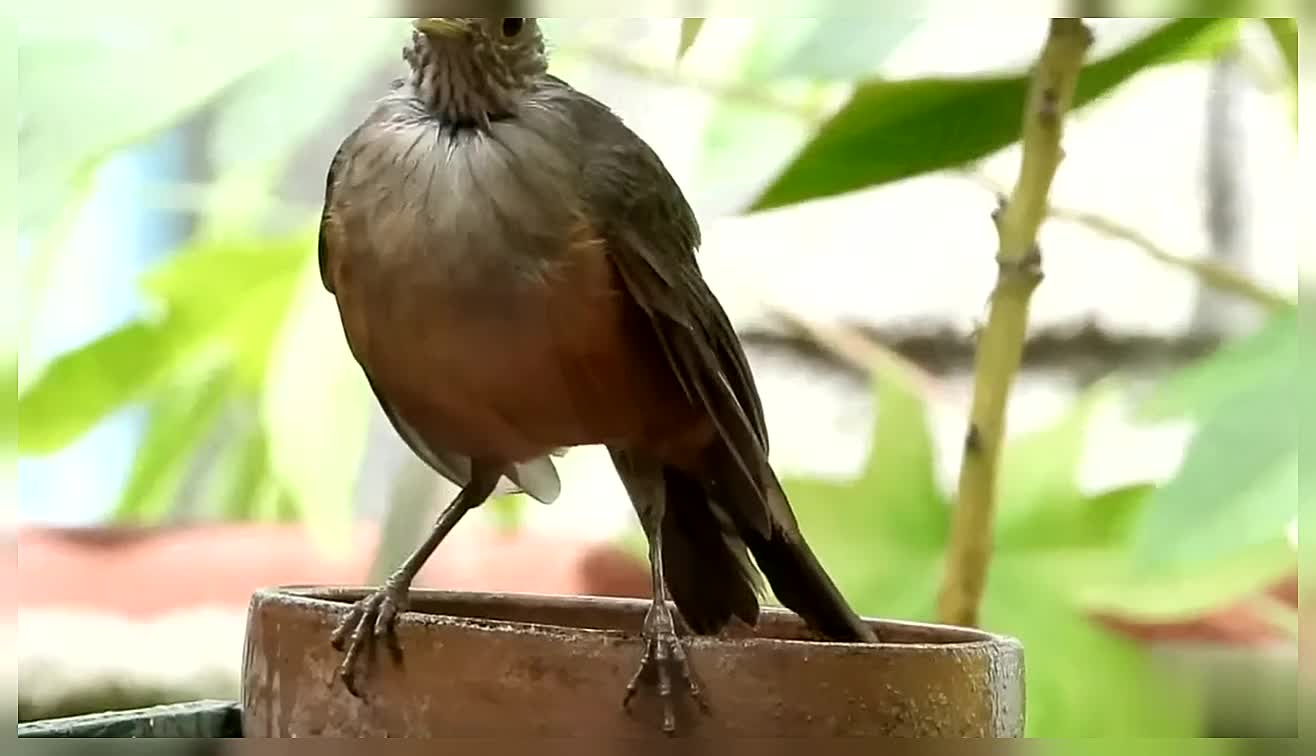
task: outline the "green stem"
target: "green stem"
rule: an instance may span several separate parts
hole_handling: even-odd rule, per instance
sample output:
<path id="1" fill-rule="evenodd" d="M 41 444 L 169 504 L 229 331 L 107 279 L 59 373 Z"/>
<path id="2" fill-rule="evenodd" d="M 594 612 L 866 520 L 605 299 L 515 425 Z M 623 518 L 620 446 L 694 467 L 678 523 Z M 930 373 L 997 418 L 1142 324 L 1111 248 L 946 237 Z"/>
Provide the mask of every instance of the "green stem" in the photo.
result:
<path id="1" fill-rule="evenodd" d="M 1005 412 L 1011 386 L 1020 364 L 1025 338 L 1031 294 L 1042 280 L 1041 257 L 1036 245 L 1037 232 L 1047 214 L 1049 190 L 1062 158 L 1063 118 L 1070 109 L 1084 60 L 1093 37 L 1080 18 L 1051 19 L 1048 37 L 1033 73 L 1024 116 L 1022 142 L 1023 154 L 1019 177 L 1007 204 L 996 217 L 999 242 L 997 257 L 999 275 L 987 322 L 980 336 L 975 365 L 975 385 L 944 579 L 938 602 L 939 617 L 943 623 L 976 626 L 991 556 L 997 471 L 1005 428 Z"/>

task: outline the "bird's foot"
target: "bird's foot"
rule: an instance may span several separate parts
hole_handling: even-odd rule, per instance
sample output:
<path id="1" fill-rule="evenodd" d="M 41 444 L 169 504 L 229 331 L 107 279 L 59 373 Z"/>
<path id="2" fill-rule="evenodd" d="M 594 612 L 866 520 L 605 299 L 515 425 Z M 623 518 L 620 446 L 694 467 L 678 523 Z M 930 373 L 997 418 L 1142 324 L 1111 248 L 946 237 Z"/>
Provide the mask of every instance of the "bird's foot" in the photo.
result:
<path id="1" fill-rule="evenodd" d="M 705 714 L 709 710 L 698 683 L 692 672 L 686 651 L 676 632 L 670 608 L 664 603 L 654 602 L 646 616 L 643 633 L 646 645 L 639 667 L 627 686 L 622 704 L 629 711 L 630 703 L 642 684 L 655 685 L 663 710 L 663 731 L 672 736 L 676 730 L 676 698 L 673 686 L 674 677 L 683 683 L 690 697 Z"/>
<path id="2" fill-rule="evenodd" d="M 355 604 L 339 623 L 331 635 L 331 645 L 344 655 L 336 674 L 353 697 L 362 698 L 357 682 L 357 671 L 364 653 L 366 661 L 373 658 L 376 644 L 383 639 L 395 663 L 402 663 L 402 650 L 396 634 L 395 622 L 398 614 L 407 610 L 409 589 L 406 585 L 391 580 L 382 587 Z"/>

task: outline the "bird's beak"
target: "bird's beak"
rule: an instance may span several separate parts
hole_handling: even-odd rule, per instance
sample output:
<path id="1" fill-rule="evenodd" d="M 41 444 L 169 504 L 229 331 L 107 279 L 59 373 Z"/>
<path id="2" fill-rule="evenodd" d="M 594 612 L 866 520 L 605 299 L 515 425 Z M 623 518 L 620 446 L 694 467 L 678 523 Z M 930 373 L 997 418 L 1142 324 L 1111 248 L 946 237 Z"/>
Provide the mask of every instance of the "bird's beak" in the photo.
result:
<path id="1" fill-rule="evenodd" d="M 413 23 L 416 29 L 427 35 L 446 37 L 457 36 L 463 32 L 463 27 L 458 23 L 446 18 L 416 18 Z"/>

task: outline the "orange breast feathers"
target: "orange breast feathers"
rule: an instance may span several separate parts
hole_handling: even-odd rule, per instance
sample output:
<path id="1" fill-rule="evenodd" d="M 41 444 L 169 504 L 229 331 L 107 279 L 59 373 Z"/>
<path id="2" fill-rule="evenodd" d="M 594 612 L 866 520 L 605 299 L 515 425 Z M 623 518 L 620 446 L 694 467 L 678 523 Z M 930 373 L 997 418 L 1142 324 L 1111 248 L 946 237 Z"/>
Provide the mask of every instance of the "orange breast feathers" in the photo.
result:
<path id="1" fill-rule="evenodd" d="M 626 290 L 610 260 L 608 247 L 583 223 L 573 230 L 568 251 L 542 267 L 541 276 L 529 277 L 509 271 L 505 280 L 493 277 L 476 286 L 452 283 L 424 255 L 382 263 L 373 255 L 346 256 L 333 267 L 334 285 L 346 334 L 354 354 L 385 397 L 431 445 L 477 458 L 509 462 L 528 460 L 567 446 L 597 444 L 650 448 L 661 456 L 680 456 L 710 434 L 706 423 L 682 392 L 645 317 Z"/>

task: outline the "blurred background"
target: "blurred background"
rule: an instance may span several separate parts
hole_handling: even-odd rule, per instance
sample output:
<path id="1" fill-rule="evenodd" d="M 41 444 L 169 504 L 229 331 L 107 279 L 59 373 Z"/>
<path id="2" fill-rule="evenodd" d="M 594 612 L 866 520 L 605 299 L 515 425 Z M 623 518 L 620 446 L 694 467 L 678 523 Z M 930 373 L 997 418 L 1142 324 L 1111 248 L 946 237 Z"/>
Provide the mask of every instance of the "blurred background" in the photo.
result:
<path id="1" fill-rule="evenodd" d="M 378 580 L 400 561 L 453 490 L 412 456 L 389 428 L 345 346 L 334 305 L 317 278 L 314 249 L 327 164 L 339 144 L 403 68 L 404 18 L 23 15 L 17 19 L 20 314 L 5 380 L 17 380 L 18 499 L 5 513 L 17 555 L 17 672 L 21 720 L 237 694 L 246 598 L 258 587 L 287 583 L 356 584 Z M 1035 295 L 1023 370 L 1011 399 L 994 559 L 982 619 L 985 628 L 1019 637 L 1027 649 L 1029 735 L 1051 737 L 1297 734 L 1299 430 L 1311 403 L 1297 405 L 1297 24 L 1290 19 L 1101 19 L 1085 73 L 1041 242 L 1047 277 Z M 682 185 L 704 224 L 703 270 L 743 337 L 766 405 L 775 461 L 810 540 L 855 606 L 867 615 L 933 621 L 971 386 L 974 337 L 995 279 L 993 209 L 1015 179 L 1026 70 L 1047 32 L 1043 18 L 910 17 L 545 19 L 555 73 L 609 104 L 655 148 Z M 645 597 L 649 578 L 635 517 L 602 449 L 578 449 L 559 461 L 565 493 L 551 508 L 511 497 L 477 510 L 438 551 L 420 586 Z M 1106 3 L 1076 3 L 1075 13 L 1101 15 Z"/>

